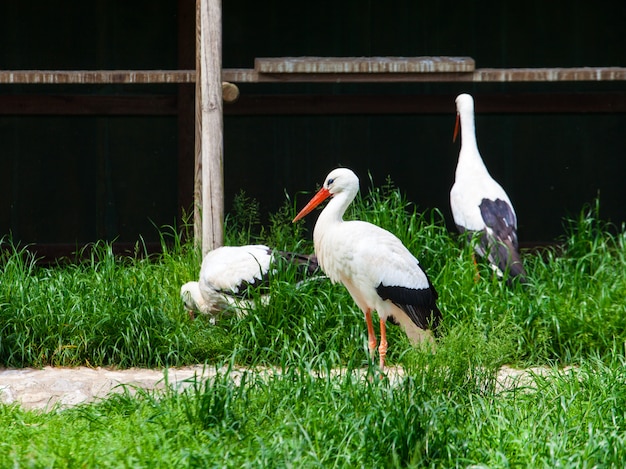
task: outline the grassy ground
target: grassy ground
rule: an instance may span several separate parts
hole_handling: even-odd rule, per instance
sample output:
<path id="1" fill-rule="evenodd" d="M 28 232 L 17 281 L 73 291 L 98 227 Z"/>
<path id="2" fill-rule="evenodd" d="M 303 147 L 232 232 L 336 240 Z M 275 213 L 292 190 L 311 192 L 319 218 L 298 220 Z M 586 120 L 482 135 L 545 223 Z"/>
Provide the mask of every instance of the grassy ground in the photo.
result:
<path id="1" fill-rule="evenodd" d="M 204 317 L 190 322 L 177 295 L 181 284 L 196 277 L 201 256 L 191 245 L 183 245 L 174 230 L 163 230 L 164 254 L 155 257 L 117 258 L 108 244 L 98 244 L 86 262 L 41 268 L 22 248 L 9 246 L 0 259 L 0 365 L 17 367 L 51 365 L 171 366 L 198 363 L 277 367 L 282 373 L 267 379 L 250 373 L 238 384 L 225 374 L 182 393 L 124 395 L 61 412 L 42 414 L 0 404 L 0 455 L 0 467 L 150 466 L 359 467 L 622 467 L 626 452 L 626 372 L 624 366 L 626 335 L 626 232 L 600 221 L 598 204 L 585 208 L 577 219 L 565 222 L 561 247 L 523 255 L 530 283 L 511 287 L 493 277 L 485 264 L 479 264 L 480 280 L 475 283 L 471 249 L 447 232 L 439 211 L 417 211 L 389 182 L 356 202 L 348 216 L 377 223 L 398 235 L 425 266 L 440 295 L 444 331 L 435 353 L 412 348 L 398 328 L 390 328 L 388 363 L 402 365 L 408 376 L 399 383 L 343 377 L 315 379 L 311 373 L 340 368 L 377 370 L 368 360 L 364 319 L 342 286 L 324 280 L 311 281 L 296 291 L 291 281 L 296 273 L 287 265 L 271 279 L 272 301 L 242 318 L 224 317 L 213 327 Z M 233 214 L 227 220 L 227 242 L 233 244 L 262 241 L 281 249 L 313 251 L 304 224 L 290 224 L 295 211 L 292 201 L 262 226 L 255 203 L 240 195 Z M 532 388 L 500 392 L 495 385 L 495 371 L 503 364 L 548 366 L 556 370 L 547 377 L 536 377 Z M 564 365 L 576 365 L 570 373 L 555 372 Z"/>

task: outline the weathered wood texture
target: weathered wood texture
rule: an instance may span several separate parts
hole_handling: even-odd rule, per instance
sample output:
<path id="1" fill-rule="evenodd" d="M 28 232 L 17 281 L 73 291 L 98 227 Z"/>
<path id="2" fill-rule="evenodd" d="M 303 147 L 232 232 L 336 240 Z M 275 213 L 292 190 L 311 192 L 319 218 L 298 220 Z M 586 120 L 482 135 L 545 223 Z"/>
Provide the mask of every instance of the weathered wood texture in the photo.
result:
<path id="1" fill-rule="evenodd" d="M 96 71 L 84 70 L 71 70 L 66 71 L 58 70 L 0 70 L 0 84 L 128 84 L 188 83 L 195 83 L 195 70 L 100 70 Z"/>
<path id="2" fill-rule="evenodd" d="M 195 3 L 195 71 L 194 78 L 195 88 L 194 123 L 194 167 L 193 204 L 194 242 L 196 246 L 202 249 L 202 151 L 201 145 L 202 133 L 201 110 L 200 68 L 201 32 L 201 0 L 196 0 Z"/>
<path id="3" fill-rule="evenodd" d="M 223 101 L 229 102 L 238 98 L 236 86 L 223 83 L 352 83 L 471 82 L 475 83 L 536 82 L 591 82 L 626 81 L 626 67 L 522 68 L 501 69 L 495 68 L 475 69 L 473 59 L 446 57 L 362 57 L 328 58 L 312 57 L 255 59 L 255 69 L 221 69 L 221 23 L 213 25 L 213 20 L 221 18 L 221 5 L 215 0 L 197 0 L 198 24 L 207 34 L 202 38 L 197 30 L 197 68 L 201 72 L 185 69 L 190 63 L 179 63 L 180 70 L 0 70 L 0 86 L 24 85 L 159 84 L 178 84 L 188 89 L 177 95 L 100 96 L 83 94 L 48 95 L 35 93 L 0 96 L 0 115 L 177 115 L 183 115 L 197 97 L 195 119 L 197 124 L 194 181 L 195 235 L 204 252 L 223 244 L 224 191 L 223 160 L 223 114 L 236 115 L 395 114 L 443 113 L 452 112 L 450 97 L 434 96 L 372 95 L 356 96 L 326 95 L 318 96 L 296 95 L 242 95 L 236 103 L 223 108 Z M 579 93 L 496 96 L 491 102 L 486 95 L 477 106 L 477 112 L 540 113 L 560 112 L 571 113 L 624 113 L 626 108 L 624 92 L 602 93 Z M 190 192 L 185 176 L 181 176 L 178 207 L 189 206 Z M 181 160 L 179 174 L 190 174 L 192 161 L 187 165 Z M 193 124 L 194 117 L 190 115 L 178 124 L 183 127 Z"/>
<path id="4" fill-rule="evenodd" d="M 342 73 L 265 73 L 250 69 L 223 69 L 222 80 L 239 83 L 302 82 L 339 83 L 369 83 L 373 82 L 384 83 L 437 82 L 555 82 L 582 81 L 626 81 L 626 67 L 577 67 L 575 68 L 548 68 L 478 69 L 468 72 L 436 72 L 424 73 L 420 72 L 412 73 L 400 72 L 392 73 L 384 72 L 364 73 L 360 72 Z"/>
<path id="5" fill-rule="evenodd" d="M 315 57 L 310 63 L 306 58 L 300 58 L 297 63 L 278 58 L 276 59 L 256 59 L 258 68 L 252 69 L 223 69 L 221 77 L 223 81 L 236 83 L 299 82 L 354 83 L 451 82 L 527 82 L 626 81 L 626 67 L 527 68 L 458 70 L 453 68 L 454 62 L 433 62 L 432 70 L 427 69 L 427 62 L 421 63 L 423 70 L 419 69 L 420 61 L 393 62 L 387 61 L 383 58 L 364 60 L 357 62 L 350 58 L 345 58 L 342 72 L 342 62 L 333 62 L 326 64 Z M 146 84 L 169 83 L 194 83 L 196 79 L 196 72 L 192 70 L 147 70 L 141 71 L 119 70 L 108 71 L 0 71 L 0 84 Z M 457 62 L 458 68 L 471 68 L 467 63 Z M 445 64 L 450 70 L 441 70 Z"/>
<path id="6" fill-rule="evenodd" d="M 225 82 L 222 85 L 222 95 L 225 102 L 230 103 L 236 102 L 238 100 L 240 93 L 239 89 L 236 84 Z"/>
<path id="7" fill-rule="evenodd" d="M 286 57 L 282 58 L 255 58 L 255 70 L 260 73 L 311 73 L 315 74 L 336 73 L 423 73 L 446 72 L 473 72 L 475 68 L 475 60 L 469 57 Z"/>
<path id="8" fill-rule="evenodd" d="M 198 24 L 197 33 L 199 37 L 197 52 L 197 67 L 198 79 L 196 85 L 196 124 L 200 141 L 196 144 L 197 162 L 200 166 L 202 188 L 201 192 L 202 198 L 201 204 L 196 201 L 195 205 L 201 206 L 202 246 L 203 255 L 215 248 L 223 245 L 224 197 L 223 152 L 223 106 L 221 73 L 222 51 L 221 0 L 198 0 Z"/>

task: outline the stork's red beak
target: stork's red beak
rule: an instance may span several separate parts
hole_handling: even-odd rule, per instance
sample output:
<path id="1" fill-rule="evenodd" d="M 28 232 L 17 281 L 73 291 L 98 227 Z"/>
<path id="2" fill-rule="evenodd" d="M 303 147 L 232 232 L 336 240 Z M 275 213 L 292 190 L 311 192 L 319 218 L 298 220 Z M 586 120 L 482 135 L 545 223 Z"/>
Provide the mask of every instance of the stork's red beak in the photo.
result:
<path id="1" fill-rule="evenodd" d="M 453 136 L 453 142 L 455 142 L 459 132 L 460 126 L 460 116 L 457 112 L 456 117 L 456 118 Z"/>
<path id="2" fill-rule="evenodd" d="M 293 223 L 301 219 L 313 210 L 317 206 L 331 195 L 328 189 L 323 186 L 308 203 L 295 217 L 292 222 Z"/>

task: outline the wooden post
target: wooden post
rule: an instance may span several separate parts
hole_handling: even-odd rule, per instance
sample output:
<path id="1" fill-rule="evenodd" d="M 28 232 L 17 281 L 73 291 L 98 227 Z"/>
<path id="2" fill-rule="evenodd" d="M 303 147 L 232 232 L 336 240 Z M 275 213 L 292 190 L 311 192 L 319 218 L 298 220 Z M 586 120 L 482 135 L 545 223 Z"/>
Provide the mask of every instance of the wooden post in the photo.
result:
<path id="1" fill-rule="evenodd" d="M 221 19 L 222 15 L 221 0 L 197 0 L 196 29 L 196 161 L 194 220 L 196 243 L 201 239 L 202 255 L 223 244 L 224 194 L 223 169 L 223 107 L 221 71 L 222 65 L 222 32 Z"/>

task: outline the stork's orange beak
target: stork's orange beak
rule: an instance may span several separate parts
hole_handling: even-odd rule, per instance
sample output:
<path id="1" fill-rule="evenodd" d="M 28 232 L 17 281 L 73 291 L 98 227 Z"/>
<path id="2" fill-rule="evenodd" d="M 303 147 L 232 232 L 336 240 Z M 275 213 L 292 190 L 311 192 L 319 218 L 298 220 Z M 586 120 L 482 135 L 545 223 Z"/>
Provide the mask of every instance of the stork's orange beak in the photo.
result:
<path id="1" fill-rule="evenodd" d="M 457 112 L 456 117 L 456 118 L 453 136 L 453 142 L 455 142 L 459 132 L 460 126 L 460 116 Z"/>
<path id="2" fill-rule="evenodd" d="M 323 186 L 308 203 L 295 217 L 292 222 L 293 223 L 301 219 L 313 210 L 317 206 L 331 195 L 328 189 Z"/>

